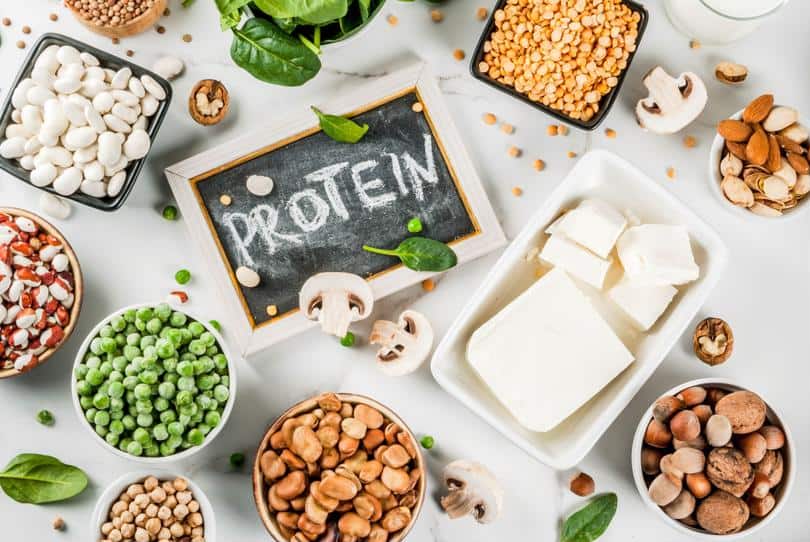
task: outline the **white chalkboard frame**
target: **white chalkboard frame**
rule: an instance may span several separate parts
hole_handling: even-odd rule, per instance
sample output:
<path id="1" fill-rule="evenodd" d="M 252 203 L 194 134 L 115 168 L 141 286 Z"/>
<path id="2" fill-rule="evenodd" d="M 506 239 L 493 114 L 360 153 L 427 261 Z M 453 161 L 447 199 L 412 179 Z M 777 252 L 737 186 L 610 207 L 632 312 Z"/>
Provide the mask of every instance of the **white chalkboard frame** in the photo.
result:
<path id="1" fill-rule="evenodd" d="M 251 158 L 272 151 L 274 143 L 294 139 L 306 132 L 317 131 L 317 120 L 308 108 L 285 117 L 273 120 L 253 131 L 166 168 L 165 173 L 192 239 L 217 287 L 222 300 L 227 334 L 234 339 L 241 354 L 247 358 L 280 341 L 316 325 L 295 310 L 261 324 L 255 324 L 244 300 L 232 268 L 223 252 L 194 183 L 195 179 L 228 169 Z M 320 104 L 318 108 L 331 113 L 349 115 L 379 106 L 410 91 L 415 91 L 421 100 L 432 128 L 477 232 L 451 243 L 460 265 L 505 245 L 506 238 L 475 169 L 463 145 L 435 78 L 425 64 L 419 64 L 361 84 L 357 89 Z M 376 300 L 430 277 L 436 273 L 416 272 L 398 264 L 368 279 Z"/>

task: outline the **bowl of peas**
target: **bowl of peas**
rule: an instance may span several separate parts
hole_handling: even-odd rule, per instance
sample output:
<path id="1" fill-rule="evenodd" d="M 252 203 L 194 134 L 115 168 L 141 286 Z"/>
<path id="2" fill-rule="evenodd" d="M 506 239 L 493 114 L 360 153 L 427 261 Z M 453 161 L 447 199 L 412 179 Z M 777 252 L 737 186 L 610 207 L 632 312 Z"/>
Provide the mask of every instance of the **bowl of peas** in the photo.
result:
<path id="1" fill-rule="evenodd" d="M 184 459 L 198 452 L 215 438 L 225 424 L 232 410 L 236 391 L 236 373 L 228 347 L 215 328 L 205 321 L 165 302 L 135 305 L 118 310 L 103 320 L 87 335 L 76 356 L 71 387 L 74 407 L 83 424 L 100 444 L 119 456 L 147 463 L 157 463 Z"/>

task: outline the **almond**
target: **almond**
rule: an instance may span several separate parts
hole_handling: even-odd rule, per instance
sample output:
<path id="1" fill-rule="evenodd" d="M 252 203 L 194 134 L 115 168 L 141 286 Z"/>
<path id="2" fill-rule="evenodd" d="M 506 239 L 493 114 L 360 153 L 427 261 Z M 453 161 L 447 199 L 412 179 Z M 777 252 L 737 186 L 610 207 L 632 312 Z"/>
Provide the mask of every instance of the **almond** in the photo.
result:
<path id="1" fill-rule="evenodd" d="M 782 166 L 781 149 L 774 135 L 768 134 L 769 148 L 768 158 L 766 162 L 766 168 L 771 172 L 778 171 Z"/>
<path id="2" fill-rule="evenodd" d="M 776 135 L 775 137 L 781 148 L 786 151 L 791 152 L 798 154 L 803 154 L 807 151 L 799 144 L 794 141 L 783 135 Z"/>
<path id="3" fill-rule="evenodd" d="M 788 162 L 795 171 L 799 174 L 806 174 L 810 173 L 810 164 L 802 155 L 795 153 L 791 152 L 787 152 L 786 157 Z"/>
<path id="4" fill-rule="evenodd" d="M 773 107 L 774 99 L 773 94 L 764 94 L 754 99 L 744 110 L 742 116 L 742 120 L 747 123 L 758 123 L 763 121 L 768 115 Z"/>
<path id="5" fill-rule="evenodd" d="M 779 106 L 772 109 L 763 123 L 763 128 L 769 132 L 777 132 L 793 124 L 798 121 L 798 111 L 794 108 L 782 106 Z"/>
<path id="6" fill-rule="evenodd" d="M 728 141 L 737 142 L 746 142 L 752 134 L 752 130 L 750 126 L 744 122 L 732 119 L 727 119 L 719 121 L 717 129 L 718 133 L 725 139 Z"/>
<path id="7" fill-rule="evenodd" d="M 743 143 L 728 141 L 726 141 L 726 146 L 730 153 L 738 158 L 742 160 L 746 160 L 746 145 Z"/>
<path id="8" fill-rule="evenodd" d="M 748 141 L 745 150 L 745 157 L 749 163 L 757 165 L 763 165 L 767 161 L 769 153 L 769 145 L 768 138 L 765 132 L 761 127 L 757 126 L 753 134 Z"/>

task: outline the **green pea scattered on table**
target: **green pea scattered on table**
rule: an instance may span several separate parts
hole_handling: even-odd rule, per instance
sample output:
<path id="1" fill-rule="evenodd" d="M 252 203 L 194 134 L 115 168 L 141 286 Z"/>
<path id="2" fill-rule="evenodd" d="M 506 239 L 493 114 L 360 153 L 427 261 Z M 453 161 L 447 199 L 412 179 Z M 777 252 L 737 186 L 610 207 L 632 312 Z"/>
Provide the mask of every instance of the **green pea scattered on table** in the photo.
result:
<path id="1" fill-rule="evenodd" d="M 191 272 L 186 269 L 179 269 L 175 274 L 175 279 L 178 284 L 183 285 L 187 284 L 191 278 Z"/>
<path id="2" fill-rule="evenodd" d="M 55 421 L 53 415 L 49 410 L 43 409 L 37 413 L 37 420 L 40 424 L 44 425 L 49 426 L 53 425 Z"/>
<path id="3" fill-rule="evenodd" d="M 76 388 L 86 420 L 107 443 L 131 455 L 152 457 L 173 455 L 191 447 L 202 444 L 207 434 L 220 424 L 223 412 L 230 395 L 230 380 L 227 360 L 213 335 L 199 322 L 163 303 L 154 307 L 130 309 L 112 318 L 91 341 L 83 360 L 75 369 Z"/>
<path id="4" fill-rule="evenodd" d="M 245 461 L 245 456 L 242 452 L 232 453 L 229 460 L 232 467 L 238 469 L 244 465 Z"/>
<path id="5" fill-rule="evenodd" d="M 433 437 L 429 435 L 425 435 L 427 436 L 423 436 L 420 440 L 420 443 L 423 448 L 429 450 L 433 448 L 435 444 L 435 441 Z"/>
<path id="6" fill-rule="evenodd" d="M 419 233 L 422 231 L 423 227 L 421 220 L 417 217 L 414 217 L 409 220 L 407 224 L 407 228 L 410 233 Z"/>
<path id="7" fill-rule="evenodd" d="M 345 347 L 352 347 L 355 343 L 356 339 L 355 335 L 351 332 L 347 332 L 347 334 L 343 337 L 340 340 L 341 345 Z"/>
<path id="8" fill-rule="evenodd" d="M 172 221 L 176 220 L 178 215 L 178 209 L 173 205 L 168 205 L 163 208 L 162 213 L 163 218 L 167 220 Z"/>

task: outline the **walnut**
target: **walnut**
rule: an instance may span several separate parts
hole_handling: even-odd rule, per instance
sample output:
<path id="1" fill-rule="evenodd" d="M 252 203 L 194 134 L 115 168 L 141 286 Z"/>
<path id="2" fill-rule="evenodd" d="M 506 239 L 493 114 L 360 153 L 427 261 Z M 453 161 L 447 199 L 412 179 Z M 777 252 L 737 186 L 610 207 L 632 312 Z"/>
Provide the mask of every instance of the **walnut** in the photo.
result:
<path id="1" fill-rule="evenodd" d="M 705 472 L 707 476 L 714 486 L 737 497 L 742 497 L 753 481 L 754 470 L 743 454 L 734 448 L 715 448 L 708 455 Z"/>
<path id="2" fill-rule="evenodd" d="M 734 434 L 748 434 L 758 430 L 764 425 L 766 418 L 766 406 L 763 400 L 755 393 L 748 391 L 738 391 L 727 395 L 720 399 L 715 406 L 715 413 L 727 417 L 731 423 Z"/>
<path id="3" fill-rule="evenodd" d="M 192 118 L 198 123 L 204 125 L 211 125 L 219 123 L 227 114 L 229 107 L 229 95 L 227 90 L 221 82 L 211 79 L 205 79 L 198 82 L 192 89 L 189 99 L 189 112 Z"/>
<path id="4" fill-rule="evenodd" d="M 694 333 L 693 342 L 694 351 L 697 357 L 705 363 L 712 366 L 724 363 L 731 355 L 733 350 L 734 340 L 733 334 L 729 325 L 724 320 L 717 318 L 711 317 L 705 319 L 699 323 Z"/>
<path id="5" fill-rule="evenodd" d="M 727 534 L 739 531 L 747 521 L 749 517 L 749 509 L 745 502 L 739 498 L 724 491 L 716 491 L 698 505 L 696 517 L 701 527 L 714 534 Z"/>

